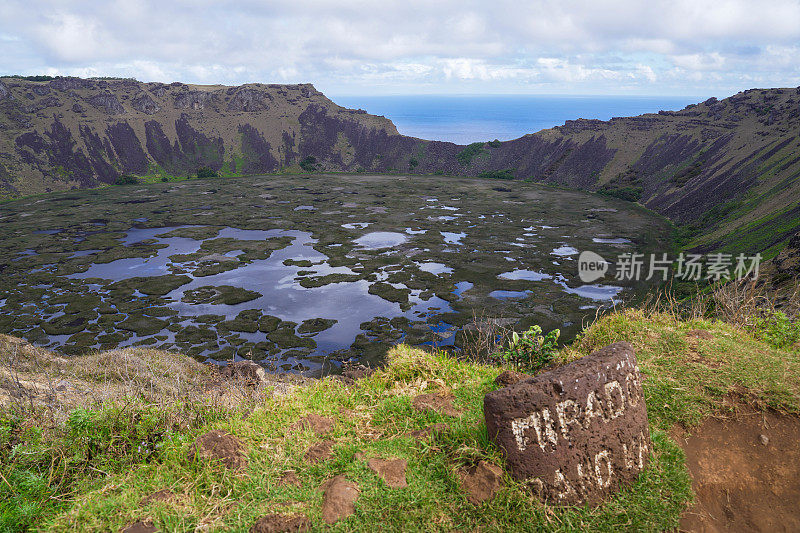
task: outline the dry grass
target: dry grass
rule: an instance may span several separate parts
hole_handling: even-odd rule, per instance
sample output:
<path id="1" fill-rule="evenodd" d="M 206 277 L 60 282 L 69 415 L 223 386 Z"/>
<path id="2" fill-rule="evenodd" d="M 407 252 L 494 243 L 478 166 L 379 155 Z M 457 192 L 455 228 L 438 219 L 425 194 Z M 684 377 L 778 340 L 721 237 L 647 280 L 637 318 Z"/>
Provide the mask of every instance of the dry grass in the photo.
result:
<path id="1" fill-rule="evenodd" d="M 229 410 L 250 409 L 277 392 L 283 392 L 296 386 L 276 376 L 273 381 L 255 384 L 240 377 L 226 377 L 214 366 L 200 363 L 182 354 L 158 350 L 129 348 L 93 353 L 66 359 L 48 350 L 32 345 L 21 339 L 0 334 L 0 405 L 27 417 L 46 418 L 52 423 L 62 423 L 71 411 L 78 408 L 94 408 L 104 405 L 134 402 L 140 406 L 155 407 L 163 412 L 172 414 L 173 419 L 186 419 L 189 410 L 196 413 L 207 408 Z"/>

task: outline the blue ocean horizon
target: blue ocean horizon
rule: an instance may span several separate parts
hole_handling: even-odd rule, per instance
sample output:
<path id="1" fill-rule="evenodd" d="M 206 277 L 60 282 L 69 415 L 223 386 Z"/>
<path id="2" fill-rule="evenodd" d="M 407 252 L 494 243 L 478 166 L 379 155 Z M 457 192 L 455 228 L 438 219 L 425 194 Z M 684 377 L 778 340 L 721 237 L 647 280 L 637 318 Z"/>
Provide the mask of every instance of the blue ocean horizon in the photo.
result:
<path id="1" fill-rule="evenodd" d="M 392 120 L 401 134 L 429 140 L 447 141 L 461 144 L 498 139 L 502 141 L 515 139 L 527 134 L 562 125 L 565 121 L 579 118 L 607 120 L 613 117 L 633 116 L 665 110 L 679 110 L 692 103 L 703 101 L 704 97 L 646 96 L 551 96 L 542 95 L 508 96 L 503 95 L 483 96 L 398 95 L 394 96 L 335 96 L 331 98 L 336 104 L 350 108 L 363 109 L 371 114 L 382 115 Z"/>

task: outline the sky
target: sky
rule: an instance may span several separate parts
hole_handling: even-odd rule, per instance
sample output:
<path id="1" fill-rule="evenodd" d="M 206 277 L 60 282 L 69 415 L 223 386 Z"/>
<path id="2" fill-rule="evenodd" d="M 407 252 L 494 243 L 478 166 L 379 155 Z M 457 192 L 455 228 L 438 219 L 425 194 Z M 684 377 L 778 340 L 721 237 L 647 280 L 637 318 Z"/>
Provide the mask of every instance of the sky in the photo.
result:
<path id="1" fill-rule="evenodd" d="M 86 1 L 1 0 L 0 5 L 0 74 L 32 74 L 133 77 L 145 81 L 221 84 L 310 82 L 328 95 L 443 94 L 729 95 L 752 87 L 794 87 L 800 85 L 800 0 L 645 0 L 641 1 L 497 0 L 477 2 L 469 0 L 336 0 L 235 0 L 132 0 Z"/>

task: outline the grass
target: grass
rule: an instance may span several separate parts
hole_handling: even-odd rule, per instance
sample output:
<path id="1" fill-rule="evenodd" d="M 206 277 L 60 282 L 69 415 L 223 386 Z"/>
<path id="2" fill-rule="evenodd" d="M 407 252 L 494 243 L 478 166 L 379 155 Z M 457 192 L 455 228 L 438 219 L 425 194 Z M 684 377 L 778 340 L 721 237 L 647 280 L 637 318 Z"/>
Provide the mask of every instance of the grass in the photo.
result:
<path id="1" fill-rule="evenodd" d="M 141 518 L 150 517 L 164 531 L 208 530 L 247 531 L 259 516 L 273 512 L 305 514 L 322 530 L 320 484 L 342 472 L 362 489 L 354 516 L 330 528 L 344 531 L 373 529 L 376 524 L 389 531 L 475 530 L 502 531 L 657 531 L 675 528 L 692 492 L 681 449 L 666 435 L 676 425 L 690 427 L 708 415 L 733 408 L 733 398 L 791 413 L 800 413 L 800 353 L 795 345 L 779 349 L 744 328 L 709 319 L 682 320 L 671 312 L 630 309 L 606 315 L 587 328 L 576 342 L 556 353 L 557 363 L 569 362 L 611 342 L 626 340 L 634 345 L 642 372 L 654 446 L 651 465 L 635 483 L 598 508 L 560 508 L 537 502 L 507 476 L 505 488 L 490 502 L 477 507 L 467 502 L 457 472 L 481 459 L 502 465 L 500 452 L 489 442 L 482 416 L 482 399 L 502 369 L 402 346 L 391 349 L 385 368 L 349 387 L 331 377 L 283 394 L 243 389 L 241 395 L 219 403 L 207 391 L 213 371 L 186 358 L 154 351 L 129 350 L 76 358 L 74 366 L 52 361 L 45 352 L 29 347 L 16 355 L 25 377 L 68 370 L 77 382 L 105 384 L 107 400 L 74 398 L 60 418 L 48 417 L 47 408 L 11 404 L 0 417 L 0 502 L 0 530 L 113 531 Z M 248 449 L 249 467 L 236 475 L 211 464 L 189 460 L 186 453 L 192 440 L 211 429 L 220 429 L 238 436 Z M 335 418 L 333 459 L 310 466 L 303 460 L 304 451 L 319 439 L 311 433 L 289 431 L 291 424 L 311 412 Z M 354 454 L 401 457 L 408 460 L 408 488 L 389 490 Z M 440 390 L 452 392 L 465 414 L 459 418 L 415 411 L 410 405 L 415 394 Z M 448 427 L 427 440 L 410 439 L 406 432 L 442 422 Z M 174 501 L 139 505 L 143 497 L 166 487 L 178 495 Z M 276 482 L 285 470 L 295 470 L 302 483 L 299 487 L 282 487 Z M 695 330 L 708 331 L 710 338 L 697 338 Z M 12 343 L 2 346 L 5 360 Z"/>

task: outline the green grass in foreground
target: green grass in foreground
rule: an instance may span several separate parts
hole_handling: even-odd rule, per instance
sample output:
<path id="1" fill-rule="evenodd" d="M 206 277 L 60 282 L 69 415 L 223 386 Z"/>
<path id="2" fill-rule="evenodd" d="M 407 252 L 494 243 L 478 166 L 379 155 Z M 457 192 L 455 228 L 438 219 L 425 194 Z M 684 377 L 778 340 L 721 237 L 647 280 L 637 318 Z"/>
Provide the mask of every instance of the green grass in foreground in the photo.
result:
<path id="1" fill-rule="evenodd" d="M 482 414 L 482 396 L 496 387 L 492 381 L 504 369 L 460 361 L 402 346 L 391 351 L 387 367 L 349 388 L 330 378 L 283 396 L 228 411 L 212 409 L 196 423 L 176 424 L 165 411 L 137 402 L 73 412 L 64 428 L 38 428 L 6 412 L 0 422 L 0 502 L 0 530 L 15 530 L 15 524 L 51 531 L 115 531 L 136 520 L 150 516 L 163 531 L 209 530 L 247 531 L 260 515 L 275 513 L 305 513 L 319 530 L 326 528 L 320 517 L 321 493 L 317 488 L 326 479 L 343 472 L 362 489 L 355 515 L 329 528 L 340 531 L 455 531 L 661 531 L 676 528 L 682 511 L 691 498 L 691 485 L 681 449 L 666 436 L 675 423 L 690 427 L 709 414 L 726 408 L 721 400 L 735 396 L 750 403 L 800 413 L 800 353 L 796 346 L 778 349 L 722 322 L 703 321 L 682 322 L 666 314 L 629 310 L 602 317 L 556 357 L 565 363 L 615 341 L 626 340 L 634 345 L 642 372 L 654 446 L 650 466 L 637 482 L 598 508 L 560 508 L 536 502 L 507 476 L 505 489 L 492 501 L 476 508 L 467 501 L 459 485 L 458 469 L 482 459 L 502 465 L 500 453 L 488 440 Z M 248 447 L 249 467 L 241 474 L 229 473 L 219 466 L 187 461 L 186 452 L 193 439 L 213 428 L 237 435 Z M 287 429 L 294 421 L 311 412 L 332 417 L 338 422 L 330 437 L 336 441 L 334 459 L 314 465 L 305 464 L 302 453 L 319 439 L 309 432 L 293 433 Z M 407 489 L 389 489 L 354 455 L 359 451 L 367 455 L 393 456 L 408 459 Z M 465 414 L 459 419 L 413 411 L 411 401 L 417 393 L 451 389 Z M 439 422 L 447 423 L 448 429 L 425 441 L 406 437 L 405 432 Z M 180 496 L 176 502 L 140 505 L 141 498 L 166 487 Z M 301 487 L 280 487 L 276 481 L 288 469 L 297 470 Z M 140 441 L 162 430 L 164 439 L 142 452 Z M 707 340 L 687 333 L 700 328 L 714 336 Z"/>

